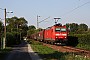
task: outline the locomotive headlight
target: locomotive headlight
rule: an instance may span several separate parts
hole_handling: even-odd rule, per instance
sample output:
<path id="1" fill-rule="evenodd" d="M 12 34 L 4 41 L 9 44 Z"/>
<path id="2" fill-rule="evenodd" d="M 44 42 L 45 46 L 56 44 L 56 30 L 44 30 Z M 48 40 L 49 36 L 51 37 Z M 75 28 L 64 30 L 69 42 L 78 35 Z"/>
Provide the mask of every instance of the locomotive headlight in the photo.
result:
<path id="1" fill-rule="evenodd" d="M 67 36 L 67 34 L 62 34 L 63 36 Z"/>
<path id="2" fill-rule="evenodd" d="M 57 35 L 56 38 L 58 38 Z"/>
<path id="3" fill-rule="evenodd" d="M 67 38 L 66 36 L 65 38 Z"/>

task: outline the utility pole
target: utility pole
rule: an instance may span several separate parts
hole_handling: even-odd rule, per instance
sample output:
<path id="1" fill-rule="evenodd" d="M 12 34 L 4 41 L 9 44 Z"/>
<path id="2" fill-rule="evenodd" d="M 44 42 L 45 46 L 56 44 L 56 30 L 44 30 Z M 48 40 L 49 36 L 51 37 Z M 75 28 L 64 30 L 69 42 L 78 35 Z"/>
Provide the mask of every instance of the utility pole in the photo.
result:
<path id="1" fill-rule="evenodd" d="M 40 23 L 48 19 L 49 18 L 51 17 L 46 18 L 43 20 L 42 21 L 38 21 L 38 17 L 41 17 L 37 15 L 37 30 L 39 27 L 39 23 Z"/>
<path id="2" fill-rule="evenodd" d="M 14 13 L 12 11 L 8 12 L 7 13 L 6 8 L 4 9 L 0 8 L 2 10 L 4 10 L 4 35 L 3 39 L 2 43 L 3 41 L 2 45 L 2 49 L 5 49 L 6 45 L 6 14 L 9 13 Z"/>
<path id="3" fill-rule="evenodd" d="M 37 15 L 37 30 L 39 28 L 38 17 L 41 17 Z"/>
<path id="4" fill-rule="evenodd" d="M 5 11 L 5 15 L 4 24 L 4 33 L 3 44 L 3 50 L 6 46 L 6 8 L 3 10 L 5 10 L 4 13 Z"/>
<path id="5" fill-rule="evenodd" d="M 38 28 L 38 14 L 37 16 L 37 30 Z"/>

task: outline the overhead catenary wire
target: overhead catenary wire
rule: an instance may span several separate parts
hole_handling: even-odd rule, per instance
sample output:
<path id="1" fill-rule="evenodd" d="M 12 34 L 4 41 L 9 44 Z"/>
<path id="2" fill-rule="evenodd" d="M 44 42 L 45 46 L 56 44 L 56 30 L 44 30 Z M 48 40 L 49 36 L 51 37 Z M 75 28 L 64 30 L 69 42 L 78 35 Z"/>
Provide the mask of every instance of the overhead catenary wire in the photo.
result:
<path id="1" fill-rule="evenodd" d="M 51 17 L 49 15 L 49 17 L 39 22 L 37 23 L 40 23 L 48 19 L 49 18 Z"/>
<path id="2" fill-rule="evenodd" d="M 89 3 L 90 3 L 90 1 L 89 1 L 85 3 L 69 11 L 62 15 L 63 16 L 67 15 L 68 14 L 81 7 Z"/>

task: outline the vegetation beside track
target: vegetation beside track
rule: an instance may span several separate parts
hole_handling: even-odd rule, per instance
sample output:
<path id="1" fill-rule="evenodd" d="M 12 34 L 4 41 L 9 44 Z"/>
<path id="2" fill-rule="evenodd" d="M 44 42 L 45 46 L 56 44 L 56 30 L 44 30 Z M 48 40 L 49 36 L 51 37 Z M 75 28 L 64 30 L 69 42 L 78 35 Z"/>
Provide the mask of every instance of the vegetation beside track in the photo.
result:
<path id="1" fill-rule="evenodd" d="M 1 49 L 0 52 L 0 60 L 5 60 L 6 57 L 8 53 L 11 53 L 9 52 L 13 49 L 10 47 L 6 47 L 5 49 Z"/>
<path id="2" fill-rule="evenodd" d="M 39 54 L 40 56 L 40 58 L 41 56 L 43 60 L 90 60 L 90 58 L 82 57 L 84 56 L 77 55 L 74 53 L 66 53 L 68 52 L 65 53 L 59 52 L 52 49 L 46 46 L 43 46 L 41 42 L 36 42 L 33 40 L 29 40 L 31 41 L 27 41 L 31 44 L 31 46 L 35 52 Z"/>
<path id="3" fill-rule="evenodd" d="M 84 34 L 80 35 L 77 35 L 79 43 L 77 46 L 77 47 L 86 49 L 90 50 L 90 34 Z"/>
<path id="4" fill-rule="evenodd" d="M 74 44 L 75 45 L 76 44 L 76 47 L 79 48 L 90 50 L 90 34 L 89 33 L 87 34 L 71 34 L 69 38 L 70 41 L 72 45 Z M 72 37 L 73 37 L 73 38 L 72 39 Z M 77 43 L 75 43 L 75 42 L 76 42 Z"/>

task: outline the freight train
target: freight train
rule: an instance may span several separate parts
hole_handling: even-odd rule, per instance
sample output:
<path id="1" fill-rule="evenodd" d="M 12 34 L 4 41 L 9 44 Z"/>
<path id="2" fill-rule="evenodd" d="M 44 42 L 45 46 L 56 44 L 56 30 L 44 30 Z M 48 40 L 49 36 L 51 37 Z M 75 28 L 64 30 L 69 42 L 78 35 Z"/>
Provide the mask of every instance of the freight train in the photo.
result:
<path id="1" fill-rule="evenodd" d="M 67 44 L 68 39 L 67 38 L 68 34 L 68 30 L 65 25 L 63 27 L 62 24 L 58 23 L 60 24 L 56 24 L 52 26 L 42 30 L 42 31 L 32 34 L 30 37 L 33 39 L 44 42 L 54 44 L 60 43 L 61 44 Z"/>

